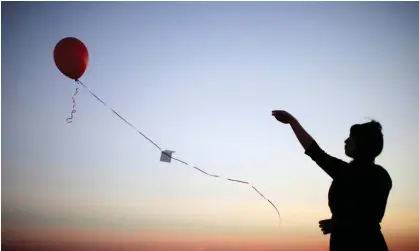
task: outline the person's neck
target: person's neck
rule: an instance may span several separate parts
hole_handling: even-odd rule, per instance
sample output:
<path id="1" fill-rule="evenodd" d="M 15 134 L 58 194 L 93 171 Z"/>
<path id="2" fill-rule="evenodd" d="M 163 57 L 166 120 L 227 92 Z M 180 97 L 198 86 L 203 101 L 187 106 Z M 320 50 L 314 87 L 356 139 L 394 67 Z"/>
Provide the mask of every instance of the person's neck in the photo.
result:
<path id="1" fill-rule="evenodd" d="M 354 163 L 369 164 L 375 164 L 375 159 L 358 157 L 356 158 L 354 158 L 352 162 Z"/>

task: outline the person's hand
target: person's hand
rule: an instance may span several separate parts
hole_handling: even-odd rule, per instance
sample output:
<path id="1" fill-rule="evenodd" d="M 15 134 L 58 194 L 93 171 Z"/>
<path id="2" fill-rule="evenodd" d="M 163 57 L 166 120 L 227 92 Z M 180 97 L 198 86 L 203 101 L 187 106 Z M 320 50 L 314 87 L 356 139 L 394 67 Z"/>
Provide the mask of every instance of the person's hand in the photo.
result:
<path id="1" fill-rule="evenodd" d="M 291 115 L 291 114 L 286 111 L 282 110 L 273 110 L 272 112 L 272 116 L 273 116 L 280 122 L 285 124 L 289 124 L 296 119 Z"/>
<path id="2" fill-rule="evenodd" d="M 319 226 L 324 235 L 330 234 L 333 230 L 334 228 L 334 224 L 332 219 L 327 219 L 319 221 Z"/>

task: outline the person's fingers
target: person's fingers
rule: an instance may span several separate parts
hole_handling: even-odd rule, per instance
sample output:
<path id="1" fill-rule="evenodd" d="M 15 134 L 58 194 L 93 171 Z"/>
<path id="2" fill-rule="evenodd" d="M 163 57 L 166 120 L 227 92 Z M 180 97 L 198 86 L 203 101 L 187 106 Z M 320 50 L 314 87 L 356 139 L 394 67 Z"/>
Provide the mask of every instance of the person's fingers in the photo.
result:
<path id="1" fill-rule="evenodd" d="M 332 221 L 330 219 L 327 219 L 319 221 L 319 227 L 325 236 L 326 235 L 331 233 Z"/>
<path id="2" fill-rule="evenodd" d="M 280 116 L 274 116 L 275 119 L 280 122 L 284 123 L 284 118 Z"/>
<path id="3" fill-rule="evenodd" d="M 318 226 L 320 227 L 322 231 L 326 231 L 330 232 L 331 226 L 326 224 L 325 225 L 322 224 Z"/>

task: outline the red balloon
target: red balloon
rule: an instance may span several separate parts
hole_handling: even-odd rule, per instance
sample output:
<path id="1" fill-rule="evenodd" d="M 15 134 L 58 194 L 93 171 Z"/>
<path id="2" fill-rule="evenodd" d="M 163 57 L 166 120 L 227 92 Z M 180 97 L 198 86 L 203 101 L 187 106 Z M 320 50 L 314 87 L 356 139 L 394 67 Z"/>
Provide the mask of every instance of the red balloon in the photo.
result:
<path id="1" fill-rule="evenodd" d="M 55 47 L 54 52 L 54 60 L 57 67 L 64 75 L 72 79 L 77 80 L 83 75 L 87 67 L 89 58 L 88 53 L 87 47 L 78 39 L 73 37 L 68 37 L 59 41 Z"/>

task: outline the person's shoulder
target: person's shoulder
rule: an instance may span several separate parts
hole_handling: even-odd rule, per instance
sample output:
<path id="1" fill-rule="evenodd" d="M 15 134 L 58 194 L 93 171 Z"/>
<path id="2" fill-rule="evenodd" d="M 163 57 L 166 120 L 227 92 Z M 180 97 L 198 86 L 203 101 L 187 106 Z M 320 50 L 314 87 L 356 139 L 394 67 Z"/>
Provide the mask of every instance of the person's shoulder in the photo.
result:
<path id="1" fill-rule="evenodd" d="M 391 177 L 389 173 L 383 166 L 377 164 L 375 165 L 376 167 L 377 173 L 380 180 L 387 184 L 391 187 L 392 187 L 392 181 Z"/>
<path id="2" fill-rule="evenodd" d="M 382 166 L 377 164 L 375 164 L 376 168 L 378 171 L 378 173 L 381 177 L 391 179 L 389 172 Z"/>

